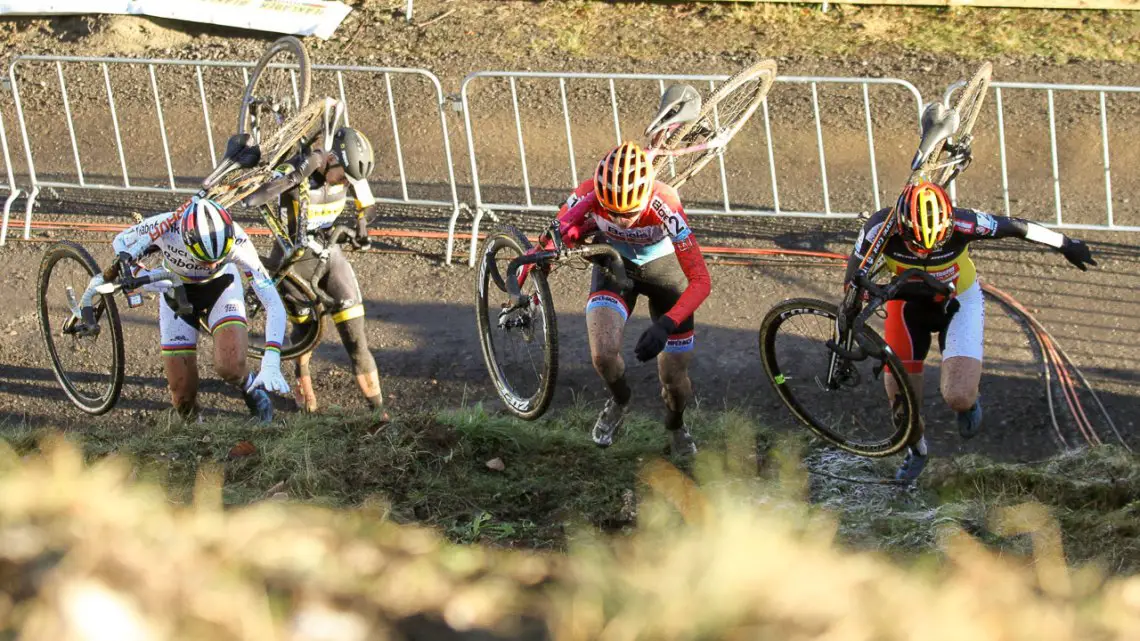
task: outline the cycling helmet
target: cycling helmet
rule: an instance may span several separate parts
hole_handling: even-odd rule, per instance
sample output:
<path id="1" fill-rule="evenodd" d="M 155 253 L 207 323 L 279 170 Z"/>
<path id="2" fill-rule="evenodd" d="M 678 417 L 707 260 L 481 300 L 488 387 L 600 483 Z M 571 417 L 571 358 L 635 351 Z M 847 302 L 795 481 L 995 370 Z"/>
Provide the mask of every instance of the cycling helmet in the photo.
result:
<path id="1" fill-rule="evenodd" d="M 347 177 L 354 181 L 363 181 L 370 175 L 374 167 L 374 156 L 371 143 L 360 131 L 347 127 L 342 127 L 337 129 L 334 135 L 332 146 L 332 153 L 336 156 L 338 163 L 344 167 Z"/>
<path id="2" fill-rule="evenodd" d="M 216 263 L 225 259 L 233 248 L 235 237 L 234 223 L 230 215 L 220 204 L 208 199 L 195 199 L 184 206 L 180 223 L 181 236 L 189 253 L 196 259 L 204 263 Z"/>
<path id="3" fill-rule="evenodd" d="M 598 165 L 594 179 L 595 193 L 600 204 L 609 211 L 616 214 L 628 216 L 640 213 L 648 203 L 654 180 L 654 171 L 648 156 L 636 142 L 624 142 L 606 155 Z"/>
<path id="4" fill-rule="evenodd" d="M 953 212 L 949 197 L 941 186 L 926 181 L 906 185 L 896 202 L 895 209 L 898 230 L 910 248 L 919 253 L 927 253 L 941 246 L 951 235 L 953 227 Z"/>

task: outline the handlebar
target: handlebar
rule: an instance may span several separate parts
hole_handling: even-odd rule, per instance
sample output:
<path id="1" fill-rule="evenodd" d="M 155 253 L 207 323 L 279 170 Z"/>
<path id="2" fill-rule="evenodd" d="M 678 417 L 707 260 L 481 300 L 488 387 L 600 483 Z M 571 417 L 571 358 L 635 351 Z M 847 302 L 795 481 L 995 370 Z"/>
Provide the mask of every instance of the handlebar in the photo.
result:
<path id="1" fill-rule="evenodd" d="M 878 346 L 868 342 L 863 331 L 867 320 L 882 304 L 896 297 L 900 289 L 911 282 L 916 277 L 933 290 L 937 295 L 950 296 L 955 290 L 953 283 L 944 283 L 929 273 L 919 268 L 910 268 L 898 274 L 887 285 L 876 285 L 865 273 L 858 273 L 853 280 L 856 287 L 869 293 L 871 298 L 857 316 L 850 321 L 849 328 L 858 346 L 853 350 L 849 350 L 832 340 L 827 341 L 827 346 L 837 354 L 846 359 L 855 361 L 864 359 L 870 356 L 880 357 L 882 351 Z"/>
<path id="2" fill-rule="evenodd" d="M 515 307 L 520 307 L 528 303 L 529 297 L 522 293 L 518 278 L 518 273 L 522 266 L 530 264 L 544 264 L 579 257 L 596 262 L 600 259 L 606 259 L 608 263 L 607 268 L 611 270 L 619 287 L 624 290 L 632 286 L 632 282 L 628 276 L 621 256 L 613 246 L 602 243 L 597 243 L 573 249 L 544 250 L 514 258 L 508 265 L 505 283 L 509 294 L 515 302 Z"/>
<path id="3" fill-rule="evenodd" d="M 105 284 L 95 287 L 95 292 L 101 294 L 111 294 L 120 289 L 131 290 L 160 281 L 170 281 L 175 302 L 175 314 L 186 315 L 193 313 L 193 307 L 188 300 L 185 290 L 178 275 L 168 270 L 153 271 L 137 276 L 130 275 L 129 261 L 127 257 L 122 256 L 101 272 Z M 93 306 L 85 294 L 84 301 L 80 308 L 81 321 L 88 331 L 98 333 L 98 327 Z"/>

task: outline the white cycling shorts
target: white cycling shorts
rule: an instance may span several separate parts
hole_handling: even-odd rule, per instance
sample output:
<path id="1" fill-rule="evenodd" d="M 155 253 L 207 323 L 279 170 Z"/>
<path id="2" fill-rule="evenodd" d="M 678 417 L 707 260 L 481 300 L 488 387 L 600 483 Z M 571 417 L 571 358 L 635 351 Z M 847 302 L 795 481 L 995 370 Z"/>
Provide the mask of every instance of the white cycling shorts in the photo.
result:
<path id="1" fill-rule="evenodd" d="M 198 284 L 187 284 L 187 296 L 195 309 L 195 316 L 205 313 L 211 334 L 223 327 L 236 324 L 246 326 L 246 315 L 243 282 L 236 267 L 230 263 L 222 273 L 232 275 L 232 280 L 215 298 L 212 286 L 214 281 Z M 196 353 L 199 326 L 188 322 L 186 318 L 178 316 L 166 300 L 159 300 L 159 324 L 163 356 L 188 355 Z M 224 278 L 222 274 L 216 278 Z"/>

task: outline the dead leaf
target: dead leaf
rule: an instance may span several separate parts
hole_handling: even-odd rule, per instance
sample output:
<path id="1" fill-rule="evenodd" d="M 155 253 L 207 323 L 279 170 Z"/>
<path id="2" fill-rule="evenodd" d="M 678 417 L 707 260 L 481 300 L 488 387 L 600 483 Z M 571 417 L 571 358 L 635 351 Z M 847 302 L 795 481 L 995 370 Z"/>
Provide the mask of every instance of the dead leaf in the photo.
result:
<path id="1" fill-rule="evenodd" d="M 500 472 L 505 470 L 505 465 L 501 458 L 497 457 L 486 462 L 486 467 L 491 470 Z"/>
<path id="2" fill-rule="evenodd" d="M 255 446 L 247 440 L 240 441 L 232 447 L 228 454 L 229 458 L 236 458 L 245 457 L 254 454 L 256 450 Z"/>

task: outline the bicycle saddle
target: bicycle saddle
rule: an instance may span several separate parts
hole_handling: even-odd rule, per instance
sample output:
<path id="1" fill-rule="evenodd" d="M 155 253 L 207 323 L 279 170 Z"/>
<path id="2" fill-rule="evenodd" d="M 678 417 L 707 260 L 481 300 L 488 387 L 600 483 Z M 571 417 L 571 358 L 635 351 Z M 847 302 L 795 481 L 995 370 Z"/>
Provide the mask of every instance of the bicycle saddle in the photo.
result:
<path id="1" fill-rule="evenodd" d="M 951 137 L 957 130 L 960 123 L 960 116 L 956 110 L 940 102 L 929 103 L 924 109 L 921 118 L 921 138 L 918 150 L 912 162 L 912 170 L 917 170 L 938 143 Z"/>
<path id="2" fill-rule="evenodd" d="M 684 84 L 673 84 L 666 89 L 662 96 L 657 114 L 645 131 L 645 135 L 651 138 L 663 131 L 670 131 L 678 125 L 695 119 L 699 114 L 701 107 L 701 97 L 699 93 L 694 87 Z"/>

